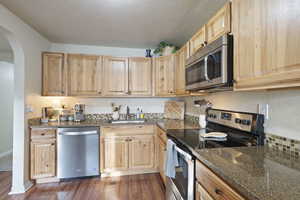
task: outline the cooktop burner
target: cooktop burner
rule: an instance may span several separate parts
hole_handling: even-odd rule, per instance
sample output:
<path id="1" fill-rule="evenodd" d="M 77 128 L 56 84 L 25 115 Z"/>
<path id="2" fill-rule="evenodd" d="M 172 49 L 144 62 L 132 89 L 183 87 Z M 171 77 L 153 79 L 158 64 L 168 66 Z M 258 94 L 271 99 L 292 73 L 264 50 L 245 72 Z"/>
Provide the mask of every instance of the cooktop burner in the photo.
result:
<path id="1" fill-rule="evenodd" d="M 213 148 L 229 147 L 252 146 L 263 145 L 264 143 L 263 115 L 230 111 L 219 110 L 215 109 L 209 109 L 207 112 L 207 126 L 205 129 L 180 130 L 169 130 L 167 133 L 168 137 L 173 139 L 176 143 L 180 143 L 194 149 Z M 219 132 L 224 133 L 228 136 L 222 138 L 220 133 L 218 138 L 206 137 L 208 138 L 202 136 L 208 133 L 212 133 L 213 132 Z"/>

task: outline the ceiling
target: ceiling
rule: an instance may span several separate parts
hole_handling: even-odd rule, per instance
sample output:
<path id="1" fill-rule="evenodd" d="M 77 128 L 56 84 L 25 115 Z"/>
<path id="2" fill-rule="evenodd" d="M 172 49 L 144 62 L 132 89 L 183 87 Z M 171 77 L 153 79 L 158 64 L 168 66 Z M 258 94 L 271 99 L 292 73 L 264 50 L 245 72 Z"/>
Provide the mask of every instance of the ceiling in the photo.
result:
<path id="1" fill-rule="evenodd" d="M 123 47 L 144 48 L 154 48 L 160 41 L 165 40 L 179 46 L 183 44 L 220 8 L 224 5 L 227 0 L 49 0 L 0 0 L 1 5 L 2 4 L 47 38 L 52 42 L 63 43 Z"/>

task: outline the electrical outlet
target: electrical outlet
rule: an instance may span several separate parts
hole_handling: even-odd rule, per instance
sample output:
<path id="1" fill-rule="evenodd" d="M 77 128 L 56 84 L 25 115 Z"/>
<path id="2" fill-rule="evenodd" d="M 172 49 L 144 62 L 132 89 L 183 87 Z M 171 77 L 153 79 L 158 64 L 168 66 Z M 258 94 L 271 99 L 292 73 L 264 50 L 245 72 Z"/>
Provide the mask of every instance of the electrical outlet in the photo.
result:
<path id="1" fill-rule="evenodd" d="M 259 114 L 263 114 L 265 116 L 265 120 L 268 120 L 269 118 L 269 104 L 258 104 L 258 112 Z"/>

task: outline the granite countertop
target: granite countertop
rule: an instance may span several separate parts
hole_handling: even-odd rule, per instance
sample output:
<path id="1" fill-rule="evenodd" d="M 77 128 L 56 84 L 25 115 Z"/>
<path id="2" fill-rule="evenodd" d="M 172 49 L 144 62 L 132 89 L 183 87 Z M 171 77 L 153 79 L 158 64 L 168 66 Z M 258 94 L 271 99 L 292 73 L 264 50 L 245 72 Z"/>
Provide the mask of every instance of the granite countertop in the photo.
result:
<path id="1" fill-rule="evenodd" d="M 237 191 L 248 199 L 253 200 L 300 200 L 300 158 L 292 157 L 290 154 L 273 149 L 266 146 L 261 146 L 259 147 L 245 147 L 223 148 L 207 149 L 195 150 L 195 156 L 203 163 L 224 180 Z"/>
<path id="2" fill-rule="evenodd" d="M 190 121 L 184 120 L 161 119 L 146 119 L 144 123 L 138 123 L 140 124 L 135 123 L 117 124 L 108 123 L 110 122 L 107 120 L 87 120 L 80 122 L 55 122 L 41 123 L 39 119 L 33 119 L 29 120 L 29 127 L 32 128 L 55 128 L 62 127 L 60 128 L 71 127 L 76 127 L 97 126 L 111 126 L 132 125 L 157 125 L 165 131 L 175 129 L 199 129 L 199 125 L 194 123 Z"/>

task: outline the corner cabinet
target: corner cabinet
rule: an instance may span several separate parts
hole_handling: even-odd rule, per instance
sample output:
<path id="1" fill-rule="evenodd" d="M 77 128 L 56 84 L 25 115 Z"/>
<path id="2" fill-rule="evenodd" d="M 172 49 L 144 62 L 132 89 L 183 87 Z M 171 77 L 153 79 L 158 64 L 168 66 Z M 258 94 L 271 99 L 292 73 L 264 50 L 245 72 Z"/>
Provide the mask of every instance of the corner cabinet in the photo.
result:
<path id="1" fill-rule="evenodd" d="M 284 0 L 232 0 L 234 44 L 234 52 L 235 90 L 251 90 L 296 87 L 300 87 L 300 39 L 299 35 L 300 31 L 300 23 L 299 16 L 300 0 L 290 0 L 287 2 Z"/>
<path id="2" fill-rule="evenodd" d="M 186 87 L 185 78 L 185 72 L 186 58 L 187 60 L 189 53 L 188 46 L 186 43 L 186 45 L 176 52 L 175 57 L 175 91 L 176 95 L 182 95 L 187 94 L 187 92 L 185 88 Z"/>
<path id="3" fill-rule="evenodd" d="M 65 75 L 64 58 L 64 54 L 62 53 L 43 53 L 42 56 L 42 85 L 42 95 L 45 96 L 65 96 Z"/>
<path id="4" fill-rule="evenodd" d="M 102 56 L 97 56 L 77 54 L 68 54 L 67 58 L 68 74 L 67 72 L 68 82 L 68 96 L 102 96 L 102 76 L 103 72 L 102 61 Z"/>
<path id="5" fill-rule="evenodd" d="M 128 72 L 128 58 L 106 56 L 105 56 L 104 57 L 104 95 L 109 96 L 124 96 L 129 95 L 129 91 Z"/>
<path id="6" fill-rule="evenodd" d="M 154 57 L 155 67 L 155 73 L 156 83 L 155 94 L 158 96 L 170 96 L 175 95 L 175 55 L 171 55 L 167 56 L 163 56 L 155 58 Z"/>

